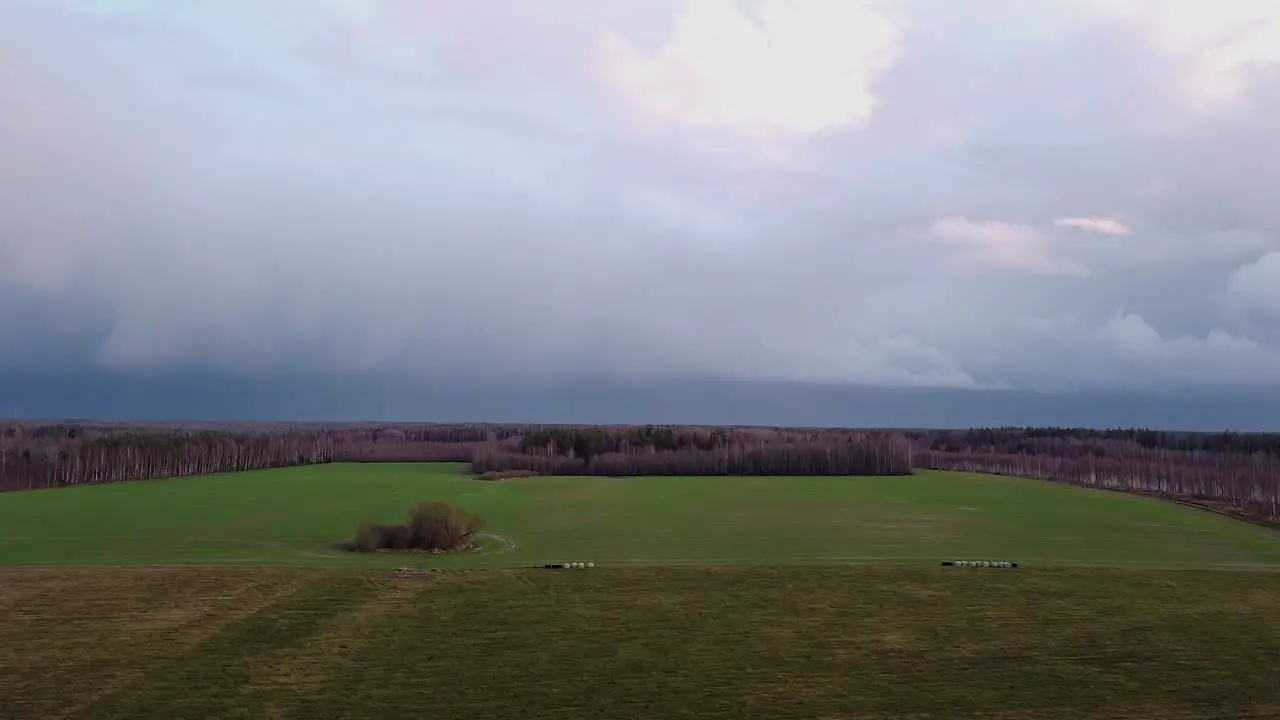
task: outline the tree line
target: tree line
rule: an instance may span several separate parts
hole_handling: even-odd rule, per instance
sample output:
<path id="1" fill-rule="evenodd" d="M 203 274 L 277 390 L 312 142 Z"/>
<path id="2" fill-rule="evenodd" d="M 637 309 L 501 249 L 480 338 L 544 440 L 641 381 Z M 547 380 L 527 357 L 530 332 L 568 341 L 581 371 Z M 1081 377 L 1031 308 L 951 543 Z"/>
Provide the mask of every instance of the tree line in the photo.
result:
<path id="1" fill-rule="evenodd" d="M 570 456 L 584 459 L 607 454 L 627 454 L 633 451 L 647 449 L 661 452 L 692 449 L 710 451 L 729 442 L 733 434 L 731 430 L 724 428 L 684 428 L 672 426 L 647 425 L 621 428 L 595 427 L 552 427 L 535 429 L 521 436 L 518 445 L 519 452 L 527 454 L 541 454 L 547 457 Z"/>
<path id="2" fill-rule="evenodd" d="M 576 446 L 569 444 L 562 453 L 552 450 L 540 453 L 536 444 L 528 452 L 507 451 L 491 446 L 477 451 L 470 466 L 474 474 L 517 472 L 557 475 L 647 476 L 764 475 L 798 476 L 805 475 L 906 475 L 912 473 L 912 454 L 910 442 L 899 433 L 861 432 L 816 442 L 777 441 L 773 442 L 749 442 L 725 440 L 709 447 L 697 444 L 667 450 L 652 446 L 625 446 L 618 450 L 578 454 Z"/>
<path id="3" fill-rule="evenodd" d="M 666 426 L 570 426 L 462 424 L 240 425 L 178 427 L 92 423 L 0 424 L 0 490 L 33 489 L 334 462 L 419 461 L 471 462 L 476 473 L 506 472 L 620 475 L 715 475 L 906 474 L 914 467 L 1007 474 L 1233 505 L 1275 517 L 1280 493 L 1280 434 L 1184 433 L 1137 429 L 1095 430 L 1072 428 L 980 428 L 956 430 L 873 431 L 841 429 Z"/>
<path id="4" fill-rule="evenodd" d="M 477 447 L 514 442 L 523 427 L 460 425 L 452 426 L 295 426 L 262 425 L 223 430 L 202 427 L 120 426 L 88 423 L 34 424 L 11 423 L 0 427 L 0 490 L 36 489 L 339 462 L 395 462 L 470 461 Z"/>
<path id="5" fill-rule="evenodd" d="M 1201 432 L 1167 431 L 1139 428 L 1095 429 L 1059 427 L 999 427 L 952 430 L 928 430 L 911 433 L 914 438 L 924 440 L 930 449 L 950 452 L 1039 453 L 1046 449 L 1076 443 L 1112 445 L 1116 443 L 1136 445 L 1148 449 L 1192 451 L 1232 454 L 1251 454 L 1261 452 L 1280 456 L 1280 433 Z"/>
<path id="6" fill-rule="evenodd" d="M 334 425 L 235 424 L 223 429 L 211 426 L 114 425 L 98 423 L 11 424 L 0 427 L 0 490 L 35 489 L 339 462 L 471 462 L 481 455 L 477 468 L 579 474 L 898 474 L 910 472 L 911 446 L 900 434 L 827 429 L 685 427 L 681 426 L 593 427 L 572 426 L 372 424 Z"/>
<path id="7" fill-rule="evenodd" d="M 331 462 L 342 455 L 342 438 L 334 433 L 228 433 L 204 431 L 186 434 L 153 432 L 111 434 L 82 440 L 72 438 L 56 441 L 47 437 L 31 439 L 8 434 L 7 428 L 0 440 L 0 490 L 34 489 L 252 470 Z"/>
<path id="8" fill-rule="evenodd" d="M 811 444 L 826 445 L 865 441 L 889 435 L 888 431 L 832 428 L 739 427 L 653 425 L 638 426 L 553 426 L 534 428 L 521 435 L 516 446 L 519 453 L 549 457 L 561 456 L 588 459 L 598 455 L 649 453 L 691 450 L 710 451 L 733 447 L 746 447 L 767 444 Z"/>
<path id="9" fill-rule="evenodd" d="M 1004 475 L 1063 482 L 1091 487 L 1140 493 L 1228 506 L 1255 517 L 1280 520 L 1280 458 L 1267 453 L 1240 455 L 1146 449 L 1141 452 L 1107 455 L 1090 453 L 1075 455 L 1047 455 L 925 451 L 916 453 L 915 466 L 924 468 Z"/>
<path id="10" fill-rule="evenodd" d="M 1072 483 L 1092 487 L 1149 494 L 1229 507 L 1249 516 L 1280 521 L 1280 434 L 1219 432 L 1211 433 L 1175 432 L 1140 429 L 1019 428 L 1007 427 L 916 432 L 915 467 L 1008 475 Z"/>

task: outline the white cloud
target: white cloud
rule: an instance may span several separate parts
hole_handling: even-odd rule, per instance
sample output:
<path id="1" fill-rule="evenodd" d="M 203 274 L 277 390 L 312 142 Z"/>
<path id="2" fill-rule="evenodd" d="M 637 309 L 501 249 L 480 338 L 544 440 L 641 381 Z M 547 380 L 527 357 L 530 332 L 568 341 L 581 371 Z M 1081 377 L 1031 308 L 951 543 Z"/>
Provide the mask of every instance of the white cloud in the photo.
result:
<path id="1" fill-rule="evenodd" d="M 1249 338 L 1237 336 L 1218 329 L 1211 330 L 1202 337 L 1187 334 L 1171 337 L 1164 337 L 1141 315 L 1119 311 L 1100 328 L 1100 336 L 1110 343 L 1126 357 L 1144 359 L 1180 359 L 1210 355 L 1234 356 L 1239 359 L 1252 357 L 1261 354 L 1275 356 L 1275 352 L 1265 350 L 1260 344 Z M 1274 369 L 1274 375 L 1280 378 L 1280 365 Z"/>
<path id="2" fill-rule="evenodd" d="M 1117 351 L 1121 362 L 1129 361 L 1134 368 L 1145 367 L 1152 374 L 1144 380 L 1158 380 L 1178 384 L 1262 379 L 1272 383 L 1280 379 L 1280 352 L 1266 348 L 1252 339 L 1235 335 L 1215 328 L 1202 336 L 1186 334 L 1169 337 L 1162 335 L 1141 315 L 1120 311 L 1102 326 L 1099 335 Z M 1246 372 L 1243 377 L 1231 377 L 1237 372 Z"/>
<path id="3" fill-rule="evenodd" d="M 1131 230 L 1128 226 L 1113 218 L 1097 217 L 1065 217 L 1054 220 L 1054 224 L 1061 227 L 1075 228 L 1086 231 L 1115 236 L 1130 234 Z"/>
<path id="4" fill-rule="evenodd" d="M 1075 317 L 1026 323 L 1020 343 L 1004 356 L 1004 371 L 1016 386 L 1048 390 L 1070 390 L 1084 387 L 1117 390 L 1157 390 L 1193 387 L 1227 387 L 1243 383 L 1273 385 L 1280 381 L 1280 352 L 1255 340 L 1214 328 L 1202 334 L 1162 332 L 1141 314 L 1119 309 L 1098 325 Z"/>
<path id="5" fill-rule="evenodd" d="M 1168 2 L 1164 0 L 1079 0 L 1079 4 L 1108 20 L 1125 22 L 1142 30 L 1146 40 L 1157 48 L 1182 62 L 1183 70 L 1177 88 L 1193 107 L 1203 110 L 1216 110 L 1239 100 L 1248 90 L 1251 73 L 1260 66 L 1280 62 L 1280 4 L 1272 0 L 1236 0 L 1215 4 L 1195 2 Z"/>
<path id="6" fill-rule="evenodd" d="M 1280 252 L 1268 252 L 1253 262 L 1240 267 L 1233 272 L 1228 281 L 1227 290 L 1227 307 L 1234 311 L 1280 320 Z"/>
<path id="7" fill-rule="evenodd" d="M 1127 354 L 1151 354 L 1159 352 L 1165 345 L 1165 341 L 1153 327 L 1140 315 L 1119 312 L 1102 326 L 1100 333 L 1120 351 Z"/>
<path id="8" fill-rule="evenodd" d="M 1088 274 L 1087 268 L 1076 262 L 1055 257 L 1042 233 L 1032 226 L 998 221 L 974 221 L 959 216 L 936 220 L 930 228 L 933 235 L 965 250 L 960 262 L 991 268 L 1021 270 L 1039 274 L 1084 276 Z"/>
<path id="9" fill-rule="evenodd" d="M 655 52 L 646 52 L 618 33 L 607 33 L 598 55 L 603 77 L 646 121 L 756 133 L 808 134 L 844 126 L 861 126 L 869 120 L 876 107 L 874 81 L 897 60 L 902 32 L 900 21 L 886 13 L 875 0 L 764 0 L 753 16 L 733 0 L 686 0 L 670 38 Z"/>

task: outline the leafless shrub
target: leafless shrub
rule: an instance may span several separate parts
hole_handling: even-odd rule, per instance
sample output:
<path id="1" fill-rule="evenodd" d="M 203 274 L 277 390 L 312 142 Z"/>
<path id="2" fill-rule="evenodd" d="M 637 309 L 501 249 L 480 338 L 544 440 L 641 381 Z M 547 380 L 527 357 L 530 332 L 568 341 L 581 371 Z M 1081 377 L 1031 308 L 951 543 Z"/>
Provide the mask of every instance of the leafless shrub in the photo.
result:
<path id="1" fill-rule="evenodd" d="M 482 515 L 465 511 L 442 502 L 419 502 L 410 512 L 406 524 L 385 525 L 369 522 L 361 523 L 351 544 L 351 549 L 362 552 L 373 552 L 379 550 L 416 550 L 434 552 L 450 552 L 463 549 L 469 545 L 471 537 L 485 528 L 485 520 Z"/>

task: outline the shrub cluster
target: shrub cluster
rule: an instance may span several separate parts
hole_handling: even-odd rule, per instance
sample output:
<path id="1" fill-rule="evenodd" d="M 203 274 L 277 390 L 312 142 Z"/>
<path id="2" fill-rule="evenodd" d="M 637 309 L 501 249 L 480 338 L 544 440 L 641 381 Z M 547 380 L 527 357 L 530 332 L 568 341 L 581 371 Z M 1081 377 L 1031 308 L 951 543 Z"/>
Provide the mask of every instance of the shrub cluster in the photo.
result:
<path id="1" fill-rule="evenodd" d="M 466 511 L 438 502 L 419 502 L 410 512 L 407 523 L 387 525 L 367 522 L 361 524 L 351 545 L 352 549 L 361 552 L 373 552 L 379 550 L 414 550 L 434 552 L 450 552 L 464 549 L 469 545 L 471 537 L 485 527 L 483 515 Z"/>

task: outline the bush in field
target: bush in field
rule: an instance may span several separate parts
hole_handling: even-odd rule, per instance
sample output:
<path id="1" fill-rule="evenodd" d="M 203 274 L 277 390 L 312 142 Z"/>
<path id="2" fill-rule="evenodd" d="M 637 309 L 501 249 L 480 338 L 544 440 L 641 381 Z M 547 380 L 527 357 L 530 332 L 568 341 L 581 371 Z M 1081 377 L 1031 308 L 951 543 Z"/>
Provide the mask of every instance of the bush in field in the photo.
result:
<path id="1" fill-rule="evenodd" d="M 447 552 L 461 550 L 468 545 L 472 536 L 484 528 L 485 522 L 482 515 L 465 511 L 442 502 L 420 502 L 410 512 L 406 524 L 386 525 L 369 522 L 361 523 L 351 544 L 352 549 L 361 552 L 373 552 L 379 550 L 415 550 L 437 552 Z"/>
<path id="2" fill-rule="evenodd" d="M 372 552 L 377 550 L 381 547 L 382 539 L 381 526 L 365 520 L 360 526 L 351 544 L 351 549 L 361 552 Z"/>

